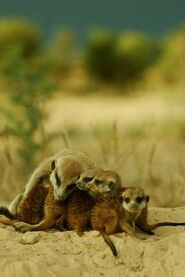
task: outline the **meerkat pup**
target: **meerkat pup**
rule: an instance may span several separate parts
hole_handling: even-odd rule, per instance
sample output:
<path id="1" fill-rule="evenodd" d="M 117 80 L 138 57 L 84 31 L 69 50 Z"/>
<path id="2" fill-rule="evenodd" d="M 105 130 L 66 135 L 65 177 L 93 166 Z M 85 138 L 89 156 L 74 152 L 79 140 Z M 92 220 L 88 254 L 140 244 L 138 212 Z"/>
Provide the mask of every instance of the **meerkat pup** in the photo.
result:
<path id="1" fill-rule="evenodd" d="M 131 235 L 136 236 L 135 226 L 136 228 L 136 226 L 140 228 L 143 232 L 145 232 L 149 234 L 153 234 L 152 230 L 158 227 L 165 226 L 180 226 L 180 225 L 184 226 L 185 225 L 184 221 L 183 223 L 167 222 L 161 222 L 153 224 L 148 224 L 148 203 L 150 198 L 149 196 L 145 194 L 144 190 L 140 187 L 127 187 L 121 194 L 119 198 L 121 204 L 123 208 L 123 212 L 125 216 L 123 216 L 119 223 L 121 228 L 125 231 Z"/>
<path id="2" fill-rule="evenodd" d="M 101 169 L 95 168 L 97 169 L 91 169 L 84 172 L 80 175 L 80 177 L 76 183 L 77 187 L 81 190 L 87 191 L 93 196 L 97 196 L 109 192 L 112 194 L 110 195 L 116 194 L 116 196 L 118 192 L 121 187 L 121 179 L 119 175 L 116 172 L 112 171 L 106 171 Z"/>
<path id="3" fill-rule="evenodd" d="M 76 191 L 71 200 L 70 197 L 67 206 L 67 213 L 66 217 L 68 226 L 72 229 L 77 230 L 77 233 L 81 235 L 83 231 L 87 230 L 89 226 L 92 230 L 98 230 L 103 237 L 105 241 L 111 249 L 114 256 L 116 256 L 117 252 L 115 247 L 108 235 L 114 233 L 116 226 L 112 225 L 117 225 L 117 220 L 116 207 L 115 200 L 121 187 L 121 180 L 118 174 L 112 171 L 106 171 L 99 169 L 93 169 L 83 172 L 80 177 L 76 184 L 80 190 Z M 105 215 L 104 211 L 107 211 L 108 208 L 107 222 L 105 219 Z M 58 225 L 60 228 L 60 220 L 63 225 L 63 218 L 58 220 Z M 109 225 L 111 220 L 115 222 L 111 222 L 112 226 Z"/>
<path id="4" fill-rule="evenodd" d="M 89 190 L 98 191 L 102 192 L 102 189 L 99 190 L 100 180 L 109 187 L 117 189 L 112 189 L 110 193 L 101 194 L 101 197 L 97 198 L 93 207 L 91 211 L 90 218 L 91 225 L 93 230 L 98 230 L 102 235 L 116 257 L 117 253 L 115 247 L 107 235 L 113 234 L 120 231 L 124 231 L 130 235 L 137 237 L 135 229 L 136 226 L 140 228 L 143 231 L 149 234 L 152 234 L 151 230 L 158 227 L 163 226 L 172 226 L 185 225 L 185 223 L 162 222 L 151 225 L 148 224 L 147 219 L 147 212 L 148 214 L 147 205 L 149 200 L 149 196 L 145 195 L 143 188 L 138 187 L 122 188 L 119 181 L 118 182 L 119 186 L 112 186 L 112 184 L 116 184 L 115 180 L 119 180 L 119 178 L 111 180 L 104 177 L 107 176 L 100 171 L 92 178 L 91 174 L 83 173 L 81 174 L 81 178 L 77 182 L 77 186 L 82 189 Z M 89 182 L 88 185 L 84 182 Z M 103 176 L 105 179 L 104 181 Z"/>

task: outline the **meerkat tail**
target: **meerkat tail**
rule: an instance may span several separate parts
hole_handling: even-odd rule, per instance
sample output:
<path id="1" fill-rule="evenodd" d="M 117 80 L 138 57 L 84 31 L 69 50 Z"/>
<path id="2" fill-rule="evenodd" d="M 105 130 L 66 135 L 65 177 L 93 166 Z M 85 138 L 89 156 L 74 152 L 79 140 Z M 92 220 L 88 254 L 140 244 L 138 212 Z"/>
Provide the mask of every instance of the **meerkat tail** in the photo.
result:
<path id="1" fill-rule="evenodd" d="M 100 233 L 104 239 L 106 243 L 107 243 L 110 248 L 112 252 L 115 257 L 117 256 L 117 251 L 115 246 L 107 234 L 101 230 Z"/>
<path id="2" fill-rule="evenodd" d="M 8 208 L 9 207 L 4 206 L 0 206 L 0 215 L 3 215 L 10 219 L 15 219 L 15 215 L 10 212 Z"/>
<path id="3" fill-rule="evenodd" d="M 178 222 L 180 223 L 172 222 L 160 222 L 155 224 L 149 225 L 149 229 L 152 230 L 159 227 L 166 226 L 185 226 L 185 222 Z"/>

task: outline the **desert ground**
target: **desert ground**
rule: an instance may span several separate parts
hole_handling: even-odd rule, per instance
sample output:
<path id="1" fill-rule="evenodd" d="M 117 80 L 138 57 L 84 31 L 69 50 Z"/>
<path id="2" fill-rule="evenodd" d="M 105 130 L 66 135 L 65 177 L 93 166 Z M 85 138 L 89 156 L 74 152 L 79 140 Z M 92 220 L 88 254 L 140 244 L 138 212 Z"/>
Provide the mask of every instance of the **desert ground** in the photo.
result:
<path id="1" fill-rule="evenodd" d="M 1 249 L 0 256 L 0 268 L 1 276 L 6 277 L 16 277 L 20 276 L 29 277 L 35 276 L 56 277 L 65 277 L 74 275 L 78 277 L 101 276 L 110 276 L 114 277 L 121 276 L 126 277 L 131 276 L 150 277 L 154 277 L 158 276 L 163 277 L 182 277 L 185 270 L 185 227 L 162 227 L 155 230 L 155 236 L 150 236 L 141 234 L 139 239 L 134 238 L 124 233 L 110 235 L 118 251 L 118 256 L 115 258 L 101 236 L 97 231 L 92 231 L 86 232 L 81 238 L 73 231 L 61 232 L 54 230 L 49 230 L 45 232 L 29 232 L 22 234 L 15 231 L 13 227 L 0 225 L 0 245 Z M 185 207 L 179 207 L 177 208 L 152 208 L 149 210 L 150 222 L 156 222 L 162 220 L 185 221 Z"/>

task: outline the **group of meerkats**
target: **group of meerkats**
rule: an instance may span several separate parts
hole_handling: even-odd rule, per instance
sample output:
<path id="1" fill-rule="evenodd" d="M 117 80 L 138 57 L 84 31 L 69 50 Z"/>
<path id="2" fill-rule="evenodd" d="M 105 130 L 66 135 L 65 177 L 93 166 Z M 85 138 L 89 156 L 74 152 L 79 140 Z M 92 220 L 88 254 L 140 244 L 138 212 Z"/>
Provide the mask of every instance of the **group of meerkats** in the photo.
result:
<path id="1" fill-rule="evenodd" d="M 122 186 L 120 175 L 113 171 L 102 170 L 85 154 L 75 150 L 66 149 L 43 161 L 33 173 L 25 187 L 24 192 L 17 195 L 7 208 L 6 206 L 0 206 L 0 223 L 8 225 L 12 225 L 21 232 L 45 230 L 51 228 L 56 228 L 63 231 L 68 230 L 76 230 L 80 237 L 86 230 L 98 230 L 106 242 L 110 247 L 114 256 L 117 256 L 117 250 L 108 235 L 123 231 L 132 236 L 137 237 L 138 230 L 149 234 L 153 234 L 152 230 L 160 226 L 168 226 L 185 225 L 185 223 L 162 222 L 151 225 L 148 224 L 147 219 L 149 197 L 141 187 L 126 187 Z"/>

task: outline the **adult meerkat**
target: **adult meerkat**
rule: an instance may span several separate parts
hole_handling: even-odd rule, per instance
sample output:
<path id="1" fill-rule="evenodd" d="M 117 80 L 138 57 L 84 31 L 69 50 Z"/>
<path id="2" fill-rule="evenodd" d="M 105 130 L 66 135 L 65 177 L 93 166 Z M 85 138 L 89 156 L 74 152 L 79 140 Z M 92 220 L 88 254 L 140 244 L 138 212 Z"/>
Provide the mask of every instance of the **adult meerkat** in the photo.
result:
<path id="1" fill-rule="evenodd" d="M 37 230 L 41 230 L 38 228 L 50 228 L 53 224 L 53 220 L 55 221 L 56 217 L 54 213 L 51 221 L 51 215 L 53 211 L 53 205 L 50 205 L 51 201 L 47 202 L 43 202 L 45 199 L 48 192 L 54 196 L 53 203 L 63 201 L 73 192 L 74 188 L 73 184 L 74 184 L 84 170 L 95 167 L 95 163 L 84 154 L 78 151 L 66 149 L 60 152 L 53 157 L 46 160 L 35 170 L 25 188 L 25 192 L 19 197 L 14 201 L 13 209 L 16 210 L 16 216 L 12 216 L 16 219 L 23 222 L 18 223 L 14 221 L 12 223 L 9 219 L 0 218 L 0 222 L 7 224 L 16 224 L 16 228 L 22 231 Z M 37 218 L 37 213 L 39 213 L 39 208 L 41 211 L 41 206 L 44 212 L 43 217 L 45 221 L 45 224 L 38 225 L 38 221 L 34 222 L 29 216 L 30 214 L 33 218 Z M 0 213 L 5 215 L 11 218 L 11 212 L 6 208 L 2 207 L 0 210 Z M 48 190 L 45 190 L 45 186 L 41 185 L 45 183 L 52 188 Z M 34 203 L 34 195 L 38 199 L 38 203 Z M 42 189 L 46 192 L 46 196 L 43 192 L 41 194 Z M 49 219 L 47 221 L 47 215 L 49 215 Z M 36 224 L 36 226 L 32 226 L 32 224 Z M 51 212 L 48 211 L 51 207 Z M 48 207 L 45 209 L 46 205 Z M 30 207 L 30 212 L 28 211 Z M 40 208 L 37 207 L 40 205 Z M 34 213 L 32 212 L 34 209 Z"/>
<path id="2" fill-rule="evenodd" d="M 54 189 L 54 195 L 56 199 L 64 200 L 67 196 L 65 193 L 68 186 L 76 182 L 82 172 L 96 167 L 95 163 L 87 156 L 82 152 L 71 149 L 66 149 L 49 158 L 42 162 L 40 165 L 33 173 L 25 187 L 25 189 L 23 197 L 26 197 L 29 191 L 34 187 L 38 185 L 41 181 L 50 179 Z"/>

